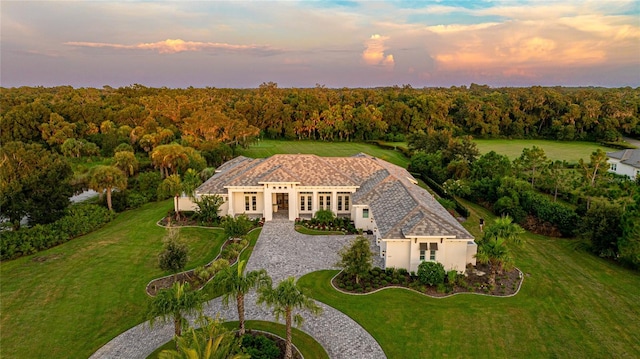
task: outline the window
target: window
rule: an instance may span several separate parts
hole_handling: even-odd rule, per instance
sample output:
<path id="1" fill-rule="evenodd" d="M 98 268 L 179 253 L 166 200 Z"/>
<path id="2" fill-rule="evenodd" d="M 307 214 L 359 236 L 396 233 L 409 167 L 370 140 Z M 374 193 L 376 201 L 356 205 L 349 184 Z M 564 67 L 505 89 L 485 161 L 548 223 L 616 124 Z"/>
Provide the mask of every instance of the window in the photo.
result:
<path id="1" fill-rule="evenodd" d="M 257 192 L 249 192 L 245 193 L 245 211 L 256 211 L 257 209 Z"/>
<path id="2" fill-rule="evenodd" d="M 331 193 L 329 192 L 321 192 L 319 195 L 319 209 L 331 209 Z"/>
<path id="3" fill-rule="evenodd" d="M 310 193 L 302 193 L 300 197 L 300 210 L 303 211 L 312 211 L 312 194 Z"/>
<path id="4" fill-rule="evenodd" d="M 369 209 L 365 209 L 367 208 L 363 209 L 362 213 L 362 217 L 365 218 L 369 218 Z"/>
<path id="5" fill-rule="evenodd" d="M 436 250 L 430 250 L 430 256 L 429 260 L 431 261 L 435 261 L 436 259 Z"/>
<path id="6" fill-rule="evenodd" d="M 617 164 L 615 163 L 611 163 L 611 165 L 610 169 L 613 171 L 617 171 Z"/>
<path id="7" fill-rule="evenodd" d="M 420 261 L 425 261 L 425 250 L 420 250 Z"/>
<path id="8" fill-rule="evenodd" d="M 349 206 L 350 194 L 345 192 L 339 192 L 337 198 L 337 206 L 338 206 L 337 210 L 340 211 L 349 211 Z"/>

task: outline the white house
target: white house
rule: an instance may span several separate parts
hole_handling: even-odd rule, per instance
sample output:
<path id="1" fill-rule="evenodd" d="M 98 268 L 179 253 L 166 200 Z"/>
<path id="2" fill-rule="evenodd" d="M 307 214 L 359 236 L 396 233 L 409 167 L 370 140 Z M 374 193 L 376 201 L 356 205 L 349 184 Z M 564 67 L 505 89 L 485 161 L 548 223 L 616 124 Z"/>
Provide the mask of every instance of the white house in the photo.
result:
<path id="1" fill-rule="evenodd" d="M 609 172 L 615 173 L 621 175 L 628 175 L 633 181 L 640 176 L 640 149 L 634 149 L 632 150 L 628 149 L 614 152 L 607 152 L 608 159 L 607 161 L 610 165 Z"/>
<path id="2" fill-rule="evenodd" d="M 468 263 L 475 265 L 477 248 L 472 235 L 434 199 L 430 193 L 417 185 L 417 181 L 404 169 L 383 160 L 362 154 L 351 157 L 323 157 L 305 154 L 292 155 L 282 154 L 263 159 L 238 157 L 220 166 L 214 175 L 196 190 L 196 197 L 217 194 L 225 200 L 220 209 L 221 215 L 233 215 L 244 214 L 263 217 L 267 222 L 277 217 L 292 221 L 297 218 L 310 217 L 319 209 L 329 209 L 337 215 L 350 217 L 357 228 L 372 232 L 379 247 L 379 255 L 384 258 L 386 267 L 404 268 L 414 272 L 422 261 L 438 261 L 448 270 L 464 272 Z M 188 200 L 180 205 L 181 210 L 193 208 Z"/>

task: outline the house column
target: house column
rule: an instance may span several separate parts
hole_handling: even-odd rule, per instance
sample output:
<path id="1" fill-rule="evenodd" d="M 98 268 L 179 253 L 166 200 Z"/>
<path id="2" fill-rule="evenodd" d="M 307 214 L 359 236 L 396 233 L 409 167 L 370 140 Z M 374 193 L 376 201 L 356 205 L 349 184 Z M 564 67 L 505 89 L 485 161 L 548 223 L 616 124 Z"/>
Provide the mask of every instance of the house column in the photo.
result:
<path id="1" fill-rule="evenodd" d="M 234 210 L 234 192 L 230 189 L 228 189 L 228 215 L 232 217 L 235 215 Z"/>
<path id="2" fill-rule="evenodd" d="M 273 216 L 273 202 L 272 189 L 268 186 L 270 185 L 266 184 L 264 190 L 264 208 L 263 215 L 265 219 L 265 221 L 269 221 L 272 220 Z"/>
<path id="3" fill-rule="evenodd" d="M 338 212 L 337 209 L 337 191 L 333 190 L 331 194 L 332 198 L 331 199 L 331 210 L 337 217 Z"/>
<path id="4" fill-rule="evenodd" d="M 312 215 L 313 217 L 318 210 L 318 191 L 316 190 L 313 191 L 312 206 Z"/>
<path id="5" fill-rule="evenodd" d="M 298 213 L 299 209 L 298 206 L 299 199 L 299 195 L 293 185 L 291 185 L 289 191 L 288 190 L 289 201 L 289 205 L 288 203 L 289 209 L 289 220 L 294 222 L 297 217 L 298 219 Z"/>

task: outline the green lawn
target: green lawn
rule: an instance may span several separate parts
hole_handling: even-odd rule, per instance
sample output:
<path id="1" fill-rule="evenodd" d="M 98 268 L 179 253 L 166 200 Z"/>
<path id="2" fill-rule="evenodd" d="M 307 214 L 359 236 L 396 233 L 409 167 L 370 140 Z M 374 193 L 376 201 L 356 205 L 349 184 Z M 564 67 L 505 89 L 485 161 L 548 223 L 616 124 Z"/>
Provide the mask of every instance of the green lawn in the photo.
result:
<path id="1" fill-rule="evenodd" d="M 2 282 L 0 297 L 2 308 L 0 358 L 78 358 L 87 357 L 115 336 L 144 321 L 147 299 L 144 288 L 150 280 L 168 274 L 157 268 L 157 255 L 160 251 L 165 230 L 155 224 L 171 207 L 170 201 L 145 205 L 139 209 L 119 214 L 115 220 L 96 232 L 73 240 L 46 251 L 0 264 L 0 275 Z M 189 269 L 206 263 L 216 256 L 224 239 L 222 230 L 195 228 L 183 228 L 180 236 L 188 243 L 190 251 Z"/>
<path id="2" fill-rule="evenodd" d="M 601 149 L 606 152 L 615 151 L 617 149 L 608 148 L 592 142 L 573 142 L 544 140 L 504 139 L 473 139 L 482 155 L 493 150 L 499 154 L 506 155 L 512 160 L 520 156 L 524 148 L 530 148 L 534 146 L 542 148 L 545 152 L 548 158 L 552 160 L 564 160 L 570 162 L 577 162 L 581 158 L 587 161 L 592 152 Z"/>
<path id="3" fill-rule="evenodd" d="M 301 278 L 300 282 L 311 296 L 344 312 L 357 321 L 376 338 L 389 358 L 429 357 L 520 358 L 640 358 L 640 274 L 622 268 L 584 252 L 575 249 L 575 242 L 527 234 L 525 245 L 515 250 L 516 264 L 526 275 L 520 294 L 510 298 L 500 298 L 466 294 L 440 299 L 430 298 L 407 290 L 391 289 L 365 296 L 353 296 L 339 293 L 330 286 L 329 281 L 336 271 L 315 272 Z M 464 226 L 478 236 L 478 217 L 493 218 L 490 213 L 475 205 L 471 205 L 473 214 Z"/>
<path id="4" fill-rule="evenodd" d="M 265 158 L 277 154 L 315 154 L 319 156 L 332 157 L 345 157 L 354 155 L 362 152 L 398 165 L 404 167 L 408 165 L 408 160 L 400 151 L 391 151 L 382 149 L 373 144 L 353 142 L 330 142 L 308 141 L 289 141 L 267 140 L 261 140 L 258 143 L 240 151 L 242 155 L 253 158 Z"/>

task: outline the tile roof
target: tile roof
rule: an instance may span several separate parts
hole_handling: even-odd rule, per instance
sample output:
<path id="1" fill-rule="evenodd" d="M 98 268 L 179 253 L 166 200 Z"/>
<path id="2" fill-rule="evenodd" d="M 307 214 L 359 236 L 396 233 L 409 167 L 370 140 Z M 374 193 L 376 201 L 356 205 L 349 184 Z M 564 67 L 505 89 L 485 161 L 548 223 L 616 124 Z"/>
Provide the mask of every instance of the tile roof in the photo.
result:
<path id="1" fill-rule="evenodd" d="M 620 160 L 620 163 L 626 164 L 636 168 L 640 168 L 640 149 L 629 149 L 613 152 L 607 152 L 608 157 Z"/>
<path id="2" fill-rule="evenodd" d="M 352 195 L 352 204 L 368 205 L 383 238 L 406 238 L 412 236 L 453 236 L 457 238 L 472 239 L 471 234 L 454 218 L 425 190 L 416 185 L 416 180 L 404 168 L 365 154 L 360 154 L 350 157 L 321 157 L 314 155 L 292 155 L 282 154 L 263 159 L 252 159 L 245 157 L 238 157 L 224 164 L 217 169 L 216 174 L 199 187 L 195 192 L 227 194 L 226 186 L 260 186 L 266 182 L 295 182 L 302 186 L 338 186 L 359 187 Z"/>

